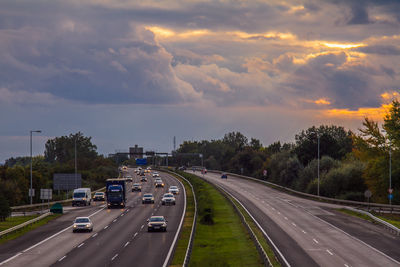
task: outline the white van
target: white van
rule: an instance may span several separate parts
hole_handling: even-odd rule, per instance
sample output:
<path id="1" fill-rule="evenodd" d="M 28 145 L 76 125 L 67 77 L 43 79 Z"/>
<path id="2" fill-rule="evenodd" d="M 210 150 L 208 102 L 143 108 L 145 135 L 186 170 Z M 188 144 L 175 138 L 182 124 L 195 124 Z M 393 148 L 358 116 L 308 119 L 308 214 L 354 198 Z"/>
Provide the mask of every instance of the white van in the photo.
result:
<path id="1" fill-rule="evenodd" d="M 78 189 L 74 189 L 73 194 L 72 206 L 79 205 L 79 206 L 82 205 L 86 206 L 87 205 L 91 205 L 91 189 L 89 188 L 76 188 Z"/>

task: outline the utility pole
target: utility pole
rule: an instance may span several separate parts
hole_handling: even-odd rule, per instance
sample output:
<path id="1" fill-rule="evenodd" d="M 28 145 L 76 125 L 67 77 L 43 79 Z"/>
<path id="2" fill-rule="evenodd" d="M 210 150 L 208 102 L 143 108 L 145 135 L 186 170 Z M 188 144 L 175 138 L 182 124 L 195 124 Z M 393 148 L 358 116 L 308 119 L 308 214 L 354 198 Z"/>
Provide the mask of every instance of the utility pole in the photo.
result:
<path id="1" fill-rule="evenodd" d="M 77 136 L 75 136 L 74 141 L 74 154 L 75 160 L 74 158 L 75 166 L 75 188 L 79 188 L 77 186 L 77 144 L 76 142 Z"/>
<path id="2" fill-rule="evenodd" d="M 318 142 L 318 161 L 317 159 L 318 165 L 317 163 L 318 167 L 317 173 L 318 178 L 317 195 L 320 196 L 320 136 L 318 132 L 317 136 Z"/>
<path id="3" fill-rule="evenodd" d="M 30 133 L 30 193 L 29 191 L 30 199 L 30 204 L 32 205 L 33 190 L 32 185 L 33 184 L 32 181 L 32 133 L 41 133 L 41 130 L 31 130 Z"/>

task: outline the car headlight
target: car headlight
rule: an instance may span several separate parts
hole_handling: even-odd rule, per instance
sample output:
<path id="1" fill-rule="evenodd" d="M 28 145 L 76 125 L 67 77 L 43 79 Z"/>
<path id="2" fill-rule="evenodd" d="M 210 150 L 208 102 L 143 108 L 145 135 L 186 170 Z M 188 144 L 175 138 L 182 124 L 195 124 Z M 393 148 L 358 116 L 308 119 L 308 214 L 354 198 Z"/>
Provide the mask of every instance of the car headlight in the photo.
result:
<path id="1" fill-rule="evenodd" d="M 73 225 L 74 228 L 78 227 L 76 226 L 78 225 Z"/>
<path id="2" fill-rule="evenodd" d="M 86 227 L 89 228 L 90 226 L 90 224 L 86 224 Z"/>
<path id="3" fill-rule="evenodd" d="M 85 198 L 81 199 L 85 201 L 87 199 Z"/>

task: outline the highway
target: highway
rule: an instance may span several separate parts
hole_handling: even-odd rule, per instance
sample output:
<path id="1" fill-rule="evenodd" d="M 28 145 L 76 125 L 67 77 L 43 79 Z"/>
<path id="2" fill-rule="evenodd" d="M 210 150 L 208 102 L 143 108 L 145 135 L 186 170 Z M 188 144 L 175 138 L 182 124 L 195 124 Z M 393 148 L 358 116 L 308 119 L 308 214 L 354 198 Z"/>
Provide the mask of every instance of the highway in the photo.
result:
<path id="1" fill-rule="evenodd" d="M 142 182 L 142 192 L 131 192 L 131 183 L 128 183 L 128 202 L 126 208 L 107 209 L 105 203 L 95 202 L 92 206 L 77 208 L 52 222 L 29 233 L 18 239 L 0 246 L 0 265 L 7 266 L 129 266 L 133 264 L 137 266 L 163 266 L 178 229 L 184 210 L 184 197 L 182 185 L 174 178 L 167 174 L 159 173 L 165 184 L 164 188 L 154 188 L 153 178 L 147 173 L 148 182 Z M 89 216 L 95 225 L 92 233 L 72 233 L 72 220 L 78 216 Z M 153 215 L 164 215 L 168 221 L 167 232 L 147 232 L 147 219 Z M 179 186 L 181 194 L 176 195 L 176 206 L 162 206 L 160 201 L 162 196 L 168 189 L 171 184 Z M 141 204 L 142 193 L 153 192 L 155 199 L 155 204 Z M 132 173 L 135 182 L 139 182 L 139 177 Z"/>
<path id="2" fill-rule="evenodd" d="M 279 249 L 288 263 L 292 266 L 400 266 L 400 237 L 394 236 L 380 227 L 356 218 L 346 216 L 334 210 L 341 206 L 304 199 L 283 193 L 256 182 L 230 176 L 226 179 L 221 179 L 219 174 L 208 173 L 203 176 L 198 171 L 196 174 L 223 188 L 237 198 L 250 212 Z"/>

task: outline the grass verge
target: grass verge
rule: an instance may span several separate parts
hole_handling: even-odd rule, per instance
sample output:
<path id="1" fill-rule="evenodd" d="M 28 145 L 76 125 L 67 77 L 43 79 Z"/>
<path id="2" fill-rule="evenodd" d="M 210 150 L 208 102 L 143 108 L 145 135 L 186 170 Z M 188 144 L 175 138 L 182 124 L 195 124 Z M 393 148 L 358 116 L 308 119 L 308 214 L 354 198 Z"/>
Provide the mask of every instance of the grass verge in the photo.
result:
<path id="1" fill-rule="evenodd" d="M 273 267 L 280 267 L 281 265 L 275 255 L 273 251 L 269 245 L 263 234 L 253 220 L 245 210 L 237 201 L 230 197 L 230 198 L 235 204 L 239 209 L 244 216 L 246 221 L 256 236 L 261 245 L 266 253 Z"/>
<path id="2" fill-rule="evenodd" d="M 5 221 L 1 221 L 0 224 L 0 232 L 8 229 L 18 225 L 35 218 L 39 216 L 40 215 L 32 215 L 30 216 L 21 216 L 11 217 L 7 217 Z"/>
<path id="3" fill-rule="evenodd" d="M 393 225 L 398 228 L 400 228 L 400 215 L 396 214 L 390 214 L 380 213 L 372 212 L 370 213 L 377 217 Z"/>
<path id="4" fill-rule="evenodd" d="M 170 266 L 182 266 L 185 257 L 192 228 L 194 217 L 194 212 L 195 210 L 193 194 L 192 190 L 189 184 L 184 180 L 177 176 L 174 177 L 181 181 L 185 188 L 187 199 L 186 213 L 185 216 L 182 228 L 172 261 Z"/>
<path id="5" fill-rule="evenodd" d="M 28 226 L 24 227 L 21 229 L 13 232 L 4 236 L 0 237 L 0 244 L 2 244 L 10 240 L 12 240 L 18 238 L 18 237 L 23 235 L 28 232 L 37 228 L 62 215 L 60 214 L 52 214 L 54 215 L 50 215 Z M 24 216 L 27 217 L 35 217 L 33 216 Z"/>
<path id="6" fill-rule="evenodd" d="M 198 206 L 198 218 L 193 248 L 189 266 L 263 266 L 262 261 L 253 242 L 230 202 L 215 188 L 211 185 L 197 177 L 191 174 L 180 172 L 179 173 L 191 182 L 195 190 Z"/>

